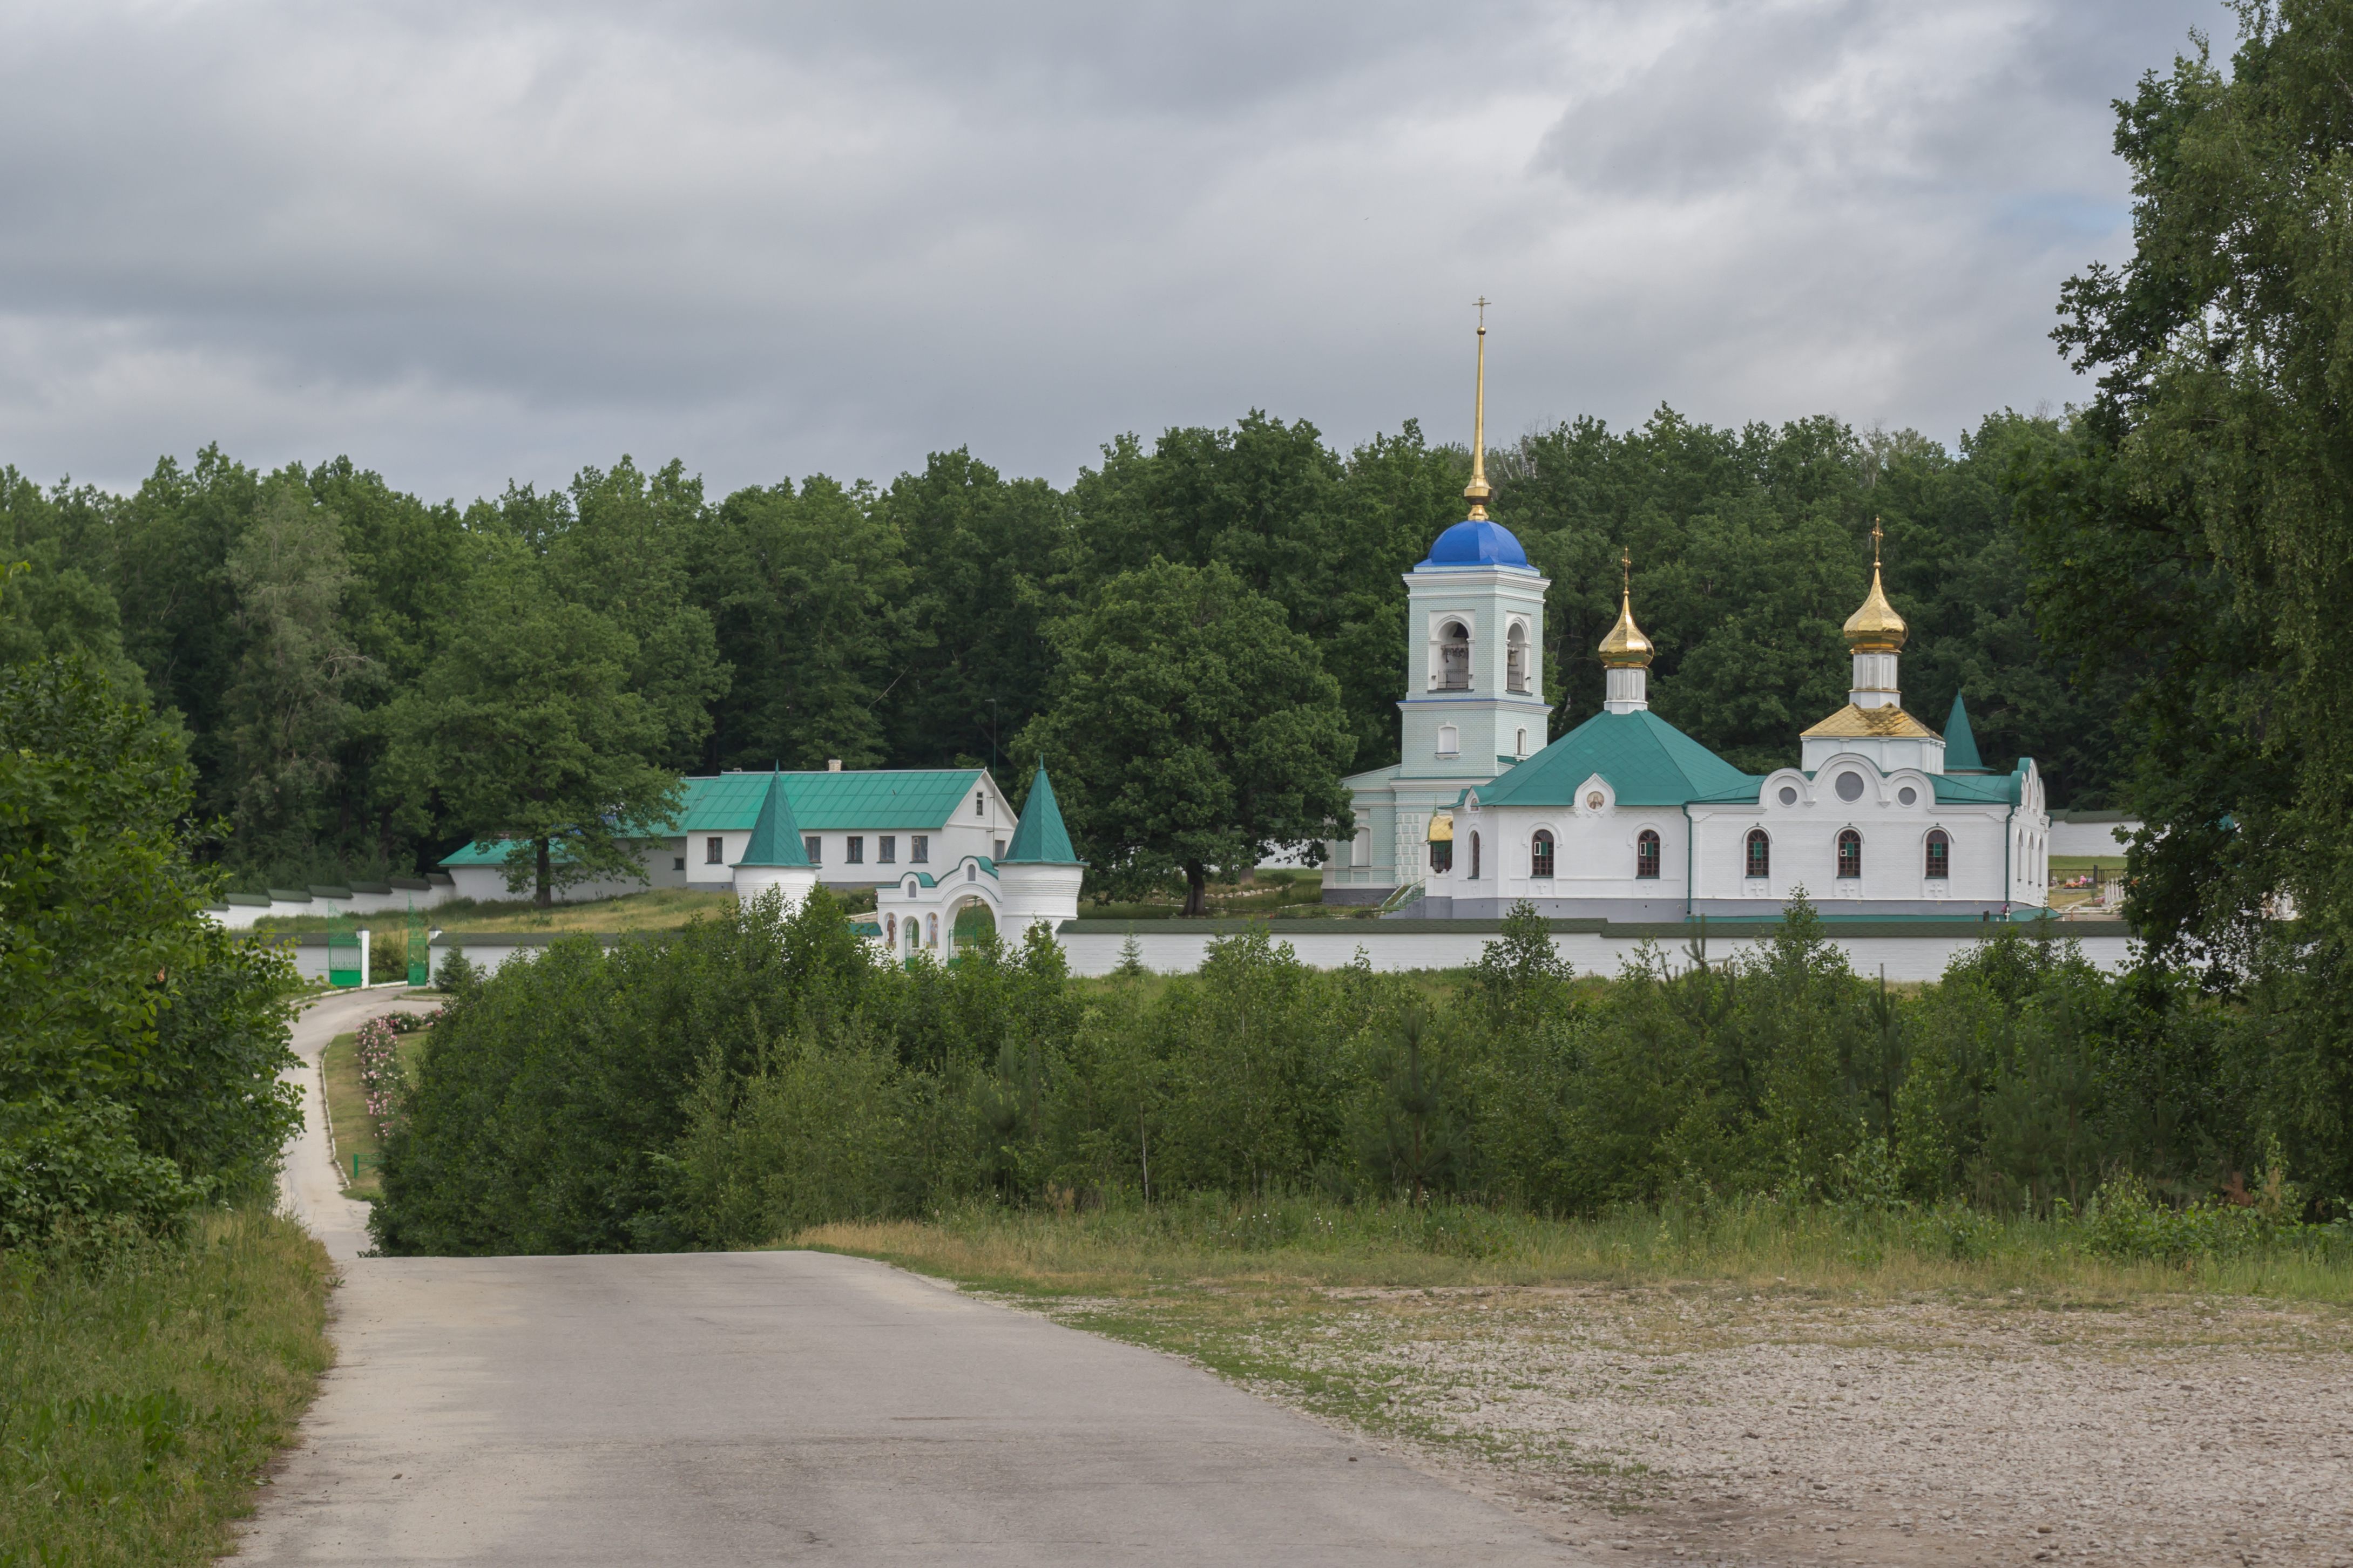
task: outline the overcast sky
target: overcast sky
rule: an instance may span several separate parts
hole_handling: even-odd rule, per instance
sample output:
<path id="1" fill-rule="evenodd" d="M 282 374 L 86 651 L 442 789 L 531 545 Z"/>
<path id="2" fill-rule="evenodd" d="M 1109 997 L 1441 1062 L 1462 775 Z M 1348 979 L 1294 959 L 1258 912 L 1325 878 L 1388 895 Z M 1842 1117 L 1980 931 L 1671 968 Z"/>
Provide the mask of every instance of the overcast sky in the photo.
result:
<path id="1" fill-rule="evenodd" d="M 1066 482 L 1117 432 L 1231 420 L 1253 406 L 1312 421 L 1344 447 L 1418 416 L 1433 440 L 1470 438 L 1472 299 L 1490 298 L 1490 440 L 1585 413 L 1624 426 L 1662 404 L 1719 424 L 1820 413 L 1954 439 L 1988 410 L 2083 397 L 2047 340 L 2059 283 L 2090 259 L 2128 254 L 2126 177 L 2111 153 L 2112 100 L 2208 28 L 2227 55 L 2232 20 L 2216 0 L 1612 0 L 1142 4 L 417 3 L 81 0 L 0 8 L 0 463 L 121 487 L 210 441 L 259 466 L 347 454 L 404 489 L 460 500 L 615 458 L 682 459 L 717 491 L 817 471 L 882 480 L 960 444 L 1004 470 Z"/>

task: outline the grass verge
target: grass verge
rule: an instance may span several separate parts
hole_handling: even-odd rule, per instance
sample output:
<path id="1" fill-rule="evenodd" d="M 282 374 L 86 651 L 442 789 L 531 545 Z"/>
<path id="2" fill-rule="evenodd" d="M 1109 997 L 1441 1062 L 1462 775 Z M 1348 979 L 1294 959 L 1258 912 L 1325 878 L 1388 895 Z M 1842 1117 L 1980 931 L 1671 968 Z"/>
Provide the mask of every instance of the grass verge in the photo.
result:
<path id="1" fill-rule="evenodd" d="M 0 1417 L 0 1563 L 82 1568 L 207 1563 L 233 1548 L 228 1521 L 248 1515 L 262 1466 L 287 1441 L 332 1357 L 324 1331 L 332 1268 L 322 1247 L 290 1220 L 251 1209 L 201 1215 L 185 1247 L 155 1247 L 92 1268 L 41 1268 L 20 1257 L 0 1260 L 0 1385 L 8 1394 Z"/>
<path id="2" fill-rule="evenodd" d="M 348 1032 L 333 1037 L 322 1056 L 322 1090 L 345 1197 L 373 1201 L 381 1195 L 378 1157 L 380 1146 L 374 1120 L 367 1113 L 356 1056 L 356 1033 Z M 429 1029 L 397 1037 L 397 1052 L 404 1069 L 414 1077 Z"/>
<path id="3" fill-rule="evenodd" d="M 976 1207 L 942 1211 L 930 1221 L 827 1225 L 799 1233 L 793 1244 L 861 1254 L 987 1289 L 1040 1295 L 1135 1296 L 1182 1289 L 1483 1288 L 1567 1283 L 1674 1285 L 1895 1300 L 1928 1295 L 2221 1295 L 2353 1303 L 2353 1252 L 2282 1247 L 2168 1261 L 2097 1256 L 2081 1224 L 1998 1218 L 1961 1209 L 1886 1212 L 1760 1199 L 1625 1210 L 1588 1220 L 1560 1220 L 1462 1206 L 1339 1205 L 1288 1198 L 1240 1205 L 1204 1199 L 1086 1213 Z"/>

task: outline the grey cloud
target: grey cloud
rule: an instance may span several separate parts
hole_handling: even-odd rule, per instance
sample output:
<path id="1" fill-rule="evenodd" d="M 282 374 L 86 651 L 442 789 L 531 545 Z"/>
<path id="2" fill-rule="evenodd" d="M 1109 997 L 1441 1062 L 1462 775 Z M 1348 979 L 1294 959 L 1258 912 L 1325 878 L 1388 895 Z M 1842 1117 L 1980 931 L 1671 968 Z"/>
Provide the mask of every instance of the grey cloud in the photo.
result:
<path id="1" fill-rule="evenodd" d="M 1662 399 L 1706 419 L 1781 418 L 1825 408 L 1949 436 L 1988 408 L 2069 395 L 2073 384 L 2042 337 L 2061 278 L 2125 243 L 2105 101 L 2223 14 L 2208 1 L 1952 0 L 1952 4 L 1203 5 L 484 5 L 0 6 L 11 40 L 0 85 L 0 462 L 121 482 L 210 438 L 263 463 L 349 452 L 406 487 L 461 497 L 613 458 L 681 457 L 721 488 L 816 470 L 884 478 L 947 446 L 1063 482 L 1113 434 L 1274 408 L 1352 442 L 1418 414 L 1438 438 L 1468 437 L 1467 300 L 1489 294 L 1500 427 L 1536 413 L 1637 419 Z"/>

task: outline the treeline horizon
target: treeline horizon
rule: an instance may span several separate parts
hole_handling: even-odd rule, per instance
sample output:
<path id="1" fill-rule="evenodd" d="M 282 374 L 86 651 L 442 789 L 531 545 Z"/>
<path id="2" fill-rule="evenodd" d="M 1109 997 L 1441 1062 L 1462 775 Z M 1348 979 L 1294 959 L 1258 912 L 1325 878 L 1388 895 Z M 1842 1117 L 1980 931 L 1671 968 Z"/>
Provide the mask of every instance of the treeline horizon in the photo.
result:
<path id="1" fill-rule="evenodd" d="M 628 788 L 732 768 L 998 765 L 1018 798 L 1022 731 L 1053 708 L 1067 647 L 1055 639 L 1118 576 L 1166 563 L 1231 572 L 1223 592 L 1269 602 L 1289 632 L 1283 663 L 1305 657 L 1337 686 L 1331 740 L 1295 765 L 1331 775 L 1395 762 L 1405 658 L 1403 574 L 1463 512 L 1468 452 L 1427 443 L 1416 423 L 1340 453 L 1309 424 L 1251 413 L 1230 426 L 1118 437 L 1068 489 L 1003 475 L 960 448 L 881 486 L 815 475 L 711 499 L 678 460 L 649 472 L 627 458 L 546 489 L 513 483 L 498 498 L 428 504 L 348 458 L 261 472 L 208 446 L 187 466 L 168 457 L 129 495 L 0 471 L 0 558 L 28 563 L 1 631 L 12 658 L 80 647 L 186 731 L 201 816 L 228 823 L 211 852 L 236 888 L 346 879 L 423 869 L 518 806 L 398 763 L 398 728 L 462 637 L 470 595 L 501 573 L 493 617 L 588 617 L 631 721 L 600 742 L 644 765 Z M 1935 724 L 1964 696 L 1989 766 L 2035 755 L 2058 805 L 2110 805 L 2114 714 L 2135 683 L 2127 668 L 2082 688 L 2035 627 L 2027 561 L 2010 524 L 2010 478 L 2073 439 L 2057 419 L 1992 415 L 1953 452 L 1915 432 L 1859 432 L 1828 416 L 1731 429 L 1690 423 L 1664 407 L 1636 430 L 1581 418 L 1491 451 L 1492 508 L 1550 579 L 1544 652 L 1554 739 L 1599 710 L 1601 674 L 1591 650 L 1616 615 L 1621 551 L 1633 556 L 1637 616 L 1660 649 L 1650 689 L 1661 715 L 1749 770 L 1796 761 L 1799 731 L 1842 703 L 1849 678 L 1838 627 L 1868 587 L 1870 526 L 1883 524 L 1889 590 L 1914 629 L 1904 664 L 1907 706 Z"/>

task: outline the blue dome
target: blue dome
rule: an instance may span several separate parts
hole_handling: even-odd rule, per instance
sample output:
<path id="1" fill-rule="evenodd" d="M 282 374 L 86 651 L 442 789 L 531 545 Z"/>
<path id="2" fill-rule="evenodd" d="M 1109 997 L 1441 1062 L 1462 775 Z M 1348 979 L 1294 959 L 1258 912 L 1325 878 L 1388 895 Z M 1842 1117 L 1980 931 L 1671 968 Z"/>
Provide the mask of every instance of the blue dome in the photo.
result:
<path id="1" fill-rule="evenodd" d="M 1508 529 L 1490 520 L 1465 520 L 1444 530 L 1418 567 L 1530 567 L 1521 544 Z"/>

